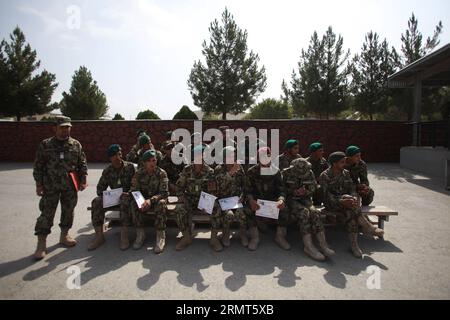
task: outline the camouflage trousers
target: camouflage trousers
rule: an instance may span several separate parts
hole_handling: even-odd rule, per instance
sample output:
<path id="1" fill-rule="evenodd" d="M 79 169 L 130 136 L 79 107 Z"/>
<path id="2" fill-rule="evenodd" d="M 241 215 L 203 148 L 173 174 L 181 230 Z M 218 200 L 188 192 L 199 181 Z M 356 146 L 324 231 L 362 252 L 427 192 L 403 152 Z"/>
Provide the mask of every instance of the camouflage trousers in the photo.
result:
<path id="1" fill-rule="evenodd" d="M 51 227 L 52 227 L 58 203 L 61 202 L 61 214 L 59 227 L 62 229 L 69 229 L 72 227 L 74 216 L 74 210 L 77 204 L 78 196 L 77 192 L 73 189 L 69 189 L 65 190 L 50 190 L 52 191 L 45 190 L 43 195 L 39 203 L 39 208 L 41 213 L 37 220 L 35 227 L 35 235 L 47 235 L 51 233 Z"/>
<path id="2" fill-rule="evenodd" d="M 324 198 L 323 189 L 320 187 L 318 187 L 314 193 L 312 197 L 313 198 L 313 202 L 314 206 L 321 206 L 323 204 Z"/>
<path id="3" fill-rule="evenodd" d="M 130 197 L 131 196 L 127 195 L 122 196 L 120 205 L 108 208 L 103 209 L 103 200 L 101 196 L 94 198 L 91 204 L 91 220 L 94 227 L 101 227 L 104 223 L 105 215 L 106 211 L 115 210 L 120 210 L 120 219 L 121 225 L 129 227 L 132 223 L 132 219 L 130 209 Z"/>
<path id="4" fill-rule="evenodd" d="M 315 208 L 310 200 L 294 199 L 288 200 L 288 207 L 290 211 L 291 216 L 295 219 L 300 230 L 301 235 L 314 234 L 321 233 L 324 229 L 320 216 L 320 212 Z"/>
<path id="5" fill-rule="evenodd" d="M 367 195 L 359 195 L 361 196 L 362 204 L 363 206 L 367 206 L 371 204 L 373 202 L 374 198 L 374 191 L 373 189 L 369 187 L 369 191 Z"/>
<path id="6" fill-rule="evenodd" d="M 360 215 L 361 217 L 361 208 L 351 209 L 343 207 L 338 201 L 337 203 L 336 203 L 332 205 L 327 205 L 325 209 L 330 212 L 335 212 L 339 214 L 344 220 L 345 226 L 348 233 L 358 233 L 359 229 L 358 224 L 358 219 Z"/>
<path id="7" fill-rule="evenodd" d="M 246 227 L 247 225 L 248 217 L 249 213 L 247 208 L 241 208 L 230 210 L 222 210 L 218 204 L 213 210 L 211 217 L 211 229 L 228 229 L 233 221 L 238 220 L 240 227 Z"/>
<path id="8" fill-rule="evenodd" d="M 167 208 L 166 199 L 161 200 L 144 211 L 141 211 L 137 206 L 136 201 L 131 201 L 131 211 L 133 220 L 136 228 L 144 227 L 144 222 L 150 212 L 155 214 L 155 220 L 154 225 L 156 230 L 161 231 L 166 230 L 167 214 Z"/>

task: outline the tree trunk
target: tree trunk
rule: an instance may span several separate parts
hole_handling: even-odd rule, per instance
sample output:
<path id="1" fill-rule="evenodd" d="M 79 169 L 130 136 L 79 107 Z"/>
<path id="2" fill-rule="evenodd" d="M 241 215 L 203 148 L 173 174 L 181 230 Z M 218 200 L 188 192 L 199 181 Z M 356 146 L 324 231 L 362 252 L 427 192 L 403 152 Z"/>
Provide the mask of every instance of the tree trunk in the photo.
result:
<path id="1" fill-rule="evenodd" d="M 222 112 L 222 120 L 226 120 L 226 112 Z"/>
<path id="2" fill-rule="evenodd" d="M 18 123 L 19 122 L 21 121 L 21 115 L 17 115 L 16 118 Z"/>

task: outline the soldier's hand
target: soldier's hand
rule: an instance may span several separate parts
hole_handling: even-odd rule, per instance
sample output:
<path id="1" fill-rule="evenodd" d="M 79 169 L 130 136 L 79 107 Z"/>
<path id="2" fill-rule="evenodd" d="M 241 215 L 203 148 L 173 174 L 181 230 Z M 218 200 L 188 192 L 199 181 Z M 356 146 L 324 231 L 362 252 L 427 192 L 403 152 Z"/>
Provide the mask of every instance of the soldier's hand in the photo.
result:
<path id="1" fill-rule="evenodd" d="M 120 197 L 122 199 L 130 195 L 128 194 L 130 193 L 125 192 L 123 192 Z"/>
<path id="2" fill-rule="evenodd" d="M 85 184 L 81 184 L 79 188 L 80 191 L 84 191 L 86 189 L 87 185 L 87 183 L 83 183 Z"/>
<path id="3" fill-rule="evenodd" d="M 37 196 L 42 197 L 44 194 L 44 187 L 42 186 L 36 186 L 36 192 Z"/>
<path id="4" fill-rule="evenodd" d="M 149 199 L 145 200 L 145 201 L 140 209 L 140 211 L 144 211 L 149 210 L 147 209 L 151 207 L 151 201 L 152 200 Z"/>
<path id="5" fill-rule="evenodd" d="M 345 198 L 340 200 L 341 204 L 346 208 L 353 208 L 354 206 L 354 199 L 350 198 Z"/>
<path id="6" fill-rule="evenodd" d="M 277 208 L 281 210 L 285 208 L 285 202 L 283 200 L 279 200 L 277 203 Z"/>
<path id="7" fill-rule="evenodd" d="M 250 200 L 250 206 L 252 211 L 256 211 L 260 209 L 260 207 L 255 200 Z"/>

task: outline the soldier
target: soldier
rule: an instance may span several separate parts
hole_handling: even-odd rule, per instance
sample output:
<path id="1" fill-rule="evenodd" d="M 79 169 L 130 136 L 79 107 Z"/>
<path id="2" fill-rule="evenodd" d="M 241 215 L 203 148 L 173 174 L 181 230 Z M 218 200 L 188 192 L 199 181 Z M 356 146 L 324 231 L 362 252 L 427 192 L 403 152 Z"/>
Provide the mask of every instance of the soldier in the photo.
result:
<path id="1" fill-rule="evenodd" d="M 330 154 L 328 160 L 331 166 L 331 167 L 322 173 L 319 180 L 324 192 L 324 202 L 326 211 L 336 212 L 342 215 L 345 219 L 346 228 L 349 235 L 353 255 L 358 258 L 362 258 L 362 252 L 357 242 L 358 234 L 358 221 L 364 218 L 361 213 L 361 208 L 358 199 L 358 195 L 354 184 L 348 171 L 344 169 L 346 161 L 345 153 L 341 152 L 335 152 Z"/>
<path id="2" fill-rule="evenodd" d="M 355 186 L 358 194 L 361 198 L 362 204 L 364 206 L 368 206 L 373 202 L 374 194 L 374 190 L 370 188 L 369 183 L 366 163 L 361 159 L 361 151 L 359 147 L 355 146 L 349 146 L 346 150 L 346 164 L 345 169 L 348 170 Z M 365 218 L 360 220 L 360 224 L 363 229 L 363 232 L 372 235 L 383 237 L 384 233 L 382 229 L 376 227 L 369 221 L 367 217 L 362 217 Z"/>
<path id="3" fill-rule="evenodd" d="M 136 228 L 136 239 L 133 245 L 133 249 L 137 250 L 141 248 L 145 240 L 145 231 L 143 222 L 145 213 L 154 212 L 156 216 L 155 220 L 156 238 L 156 243 L 153 251 L 157 254 L 162 252 L 165 246 L 166 214 L 166 200 L 168 196 L 168 180 L 167 173 L 162 169 L 157 166 L 156 154 L 154 150 L 146 150 L 142 156 L 143 166 L 137 171 L 132 180 L 131 192 L 140 191 L 145 199 L 145 201 L 141 208 L 138 208 L 136 201 L 131 201 L 131 208 Z"/>
<path id="4" fill-rule="evenodd" d="M 169 193 L 173 195 L 176 193 L 176 182 L 178 179 L 180 174 L 183 169 L 184 165 L 182 164 L 178 165 L 173 162 L 171 156 L 174 145 L 171 141 L 170 143 L 164 143 L 164 147 L 163 151 L 164 153 L 163 157 L 159 162 L 159 167 L 166 171 L 169 179 Z"/>
<path id="5" fill-rule="evenodd" d="M 286 250 L 290 250 L 290 245 L 285 239 L 289 213 L 285 205 L 285 195 L 283 191 L 281 172 L 277 169 L 274 170 L 275 175 L 265 175 L 261 174 L 261 168 L 268 168 L 272 166 L 271 159 L 271 149 L 267 147 L 263 147 L 258 150 L 259 159 L 259 163 L 251 167 L 247 173 L 246 193 L 248 202 L 251 210 L 251 214 L 247 216 L 247 223 L 249 227 L 250 239 L 248 247 L 251 250 L 256 250 L 259 242 L 259 232 L 257 226 L 257 219 L 255 214 L 259 207 L 257 203 L 258 199 L 278 202 L 279 215 L 278 224 L 275 240 L 279 246 Z"/>
<path id="6" fill-rule="evenodd" d="M 176 184 L 177 190 L 177 195 L 181 203 L 176 206 L 176 210 L 178 225 L 183 235 L 182 238 L 176 246 L 176 250 L 182 250 L 188 246 L 192 241 L 192 232 L 191 228 L 192 224 L 192 216 L 197 208 L 201 192 L 204 191 L 210 194 L 214 194 L 216 191 L 216 186 L 214 178 L 214 170 L 203 161 L 202 154 L 205 146 L 199 145 L 192 150 L 192 158 L 197 158 L 197 161 L 193 161 L 184 168 Z M 211 233 L 211 245 L 215 248 L 220 249 L 221 245 L 217 237 L 217 231 L 215 228 Z M 201 162 L 198 164 L 194 162 Z"/>
<path id="7" fill-rule="evenodd" d="M 237 196 L 241 204 L 243 204 L 245 199 L 244 192 L 246 180 L 244 171 L 242 167 L 235 159 L 236 148 L 232 147 L 225 147 L 222 152 L 225 163 L 217 165 L 214 173 L 216 178 L 218 199 L 222 199 Z M 230 226 L 236 216 L 239 221 L 240 229 L 239 234 L 241 243 L 245 248 L 249 244 L 247 236 L 247 220 L 245 210 L 248 210 L 244 207 L 232 210 L 222 210 L 220 206 L 217 206 L 211 217 L 211 221 L 212 229 L 218 229 L 222 228 L 222 238 L 221 238 L 223 246 L 228 247 L 230 246 Z"/>
<path id="8" fill-rule="evenodd" d="M 35 234 L 38 238 L 37 248 L 34 254 L 34 258 L 38 260 L 43 259 L 46 254 L 46 239 L 48 234 L 50 234 L 55 214 L 59 201 L 61 201 L 61 217 L 59 225 L 61 229 L 60 243 L 68 247 L 72 247 L 76 245 L 76 241 L 68 235 L 68 231 L 72 227 L 74 216 L 74 209 L 76 206 L 78 198 L 77 191 L 83 191 L 86 187 L 87 166 L 85 153 L 83 151 L 80 142 L 70 137 L 71 126 L 71 119 L 67 117 L 58 117 L 56 120 L 55 131 L 55 136 L 42 141 L 38 148 L 34 165 L 33 176 L 36 183 L 36 193 L 41 199 L 39 205 L 41 213 L 37 220 L 35 228 Z"/>
<path id="9" fill-rule="evenodd" d="M 143 129 L 139 129 L 136 135 L 137 143 L 133 145 L 132 149 L 130 151 L 126 156 L 126 160 L 129 162 L 137 162 L 137 154 L 141 146 L 140 147 L 139 141 L 139 137 L 144 134 L 148 134 Z"/>
<path id="10" fill-rule="evenodd" d="M 145 134 L 142 134 L 139 138 L 139 142 L 140 148 L 137 153 L 136 157 L 133 162 L 138 164 L 138 169 L 142 168 L 143 166 L 143 154 L 147 151 L 152 149 L 155 153 L 157 161 L 159 161 L 163 158 L 161 152 L 155 150 L 154 146 L 153 145 L 149 136 Z"/>
<path id="11" fill-rule="evenodd" d="M 132 179 L 135 173 L 135 168 L 133 164 L 129 162 L 123 161 L 122 156 L 121 147 L 117 144 L 113 144 L 108 148 L 107 153 L 109 159 L 111 163 L 108 167 L 103 170 L 102 175 L 97 185 L 97 196 L 92 202 L 91 211 L 92 221 L 95 231 L 95 237 L 88 246 L 88 250 L 94 250 L 100 246 L 105 242 L 104 233 L 104 227 L 105 211 L 113 209 L 120 209 L 121 228 L 120 249 L 125 250 L 129 248 L 128 227 L 131 226 L 130 199 L 129 191 L 131 187 Z M 108 187 L 111 189 L 123 188 L 123 192 L 120 201 L 120 205 L 111 208 L 103 209 L 103 191 L 107 191 Z"/>
<path id="12" fill-rule="evenodd" d="M 316 189 L 317 183 L 309 162 L 302 158 L 292 160 L 290 167 L 282 171 L 283 185 L 287 198 L 287 202 L 291 215 L 297 219 L 298 224 L 304 245 L 304 252 L 313 259 L 320 261 L 324 261 L 326 257 L 330 257 L 336 253 L 328 247 L 325 236 L 324 228 L 321 221 L 320 212 L 314 206 L 312 202 L 312 196 Z M 316 235 L 322 253 L 317 250 L 313 243 L 312 234 Z"/>
<path id="13" fill-rule="evenodd" d="M 322 205 L 323 201 L 323 190 L 320 186 L 319 182 L 319 178 L 321 173 L 329 168 L 327 160 L 323 157 L 324 153 L 323 145 L 319 142 L 315 142 L 309 146 L 310 156 L 306 160 L 311 164 L 311 168 L 315 176 L 317 182 L 317 186 L 316 190 L 313 195 L 313 203 L 316 207 Z"/>
<path id="14" fill-rule="evenodd" d="M 171 144 L 175 144 L 174 143 L 171 139 L 172 139 L 172 131 L 166 131 L 165 136 L 166 140 L 161 144 L 160 152 L 164 154 L 164 151 L 167 145 Z"/>
<path id="15" fill-rule="evenodd" d="M 284 146 L 284 153 L 278 156 L 278 167 L 280 171 L 281 171 L 289 167 L 292 160 L 297 159 L 302 157 L 299 153 L 299 141 L 297 140 L 293 140 L 291 139 L 286 142 Z"/>

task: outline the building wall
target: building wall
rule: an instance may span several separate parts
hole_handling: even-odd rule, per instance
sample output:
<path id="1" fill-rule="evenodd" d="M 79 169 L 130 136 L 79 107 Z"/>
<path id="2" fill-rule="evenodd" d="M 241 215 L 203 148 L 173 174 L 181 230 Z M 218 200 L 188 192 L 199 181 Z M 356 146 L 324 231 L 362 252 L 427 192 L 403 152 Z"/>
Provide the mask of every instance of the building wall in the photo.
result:
<path id="1" fill-rule="evenodd" d="M 245 130 L 250 127 L 258 129 L 279 129 L 280 137 L 280 149 L 286 140 L 292 138 L 299 139 L 302 155 L 307 155 L 307 147 L 311 142 L 320 141 L 324 144 L 326 153 L 344 149 L 351 144 L 355 144 L 361 147 L 363 151 L 363 158 L 369 162 L 399 162 L 401 147 L 410 145 L 411 139 L 411 128 L 403 122 L 366 121 L 328 120 L 295 120 L 257 121 L 202 121 L 203 130 L 210 128 L 217 128 L 222 125 L 227 125 L 231 128 L 241 128 Z M 136 131 L 141 128 L 147 130 L 154 144 L 158 149 L 164 138 L 164 133 L 169 130 L 174 130 L 178 128 L 185 128 L 193 132 L 193 120 L 162 120 L 144 121 L 73 121 L 72 136 L 81 142 L 86 153 L 89 162 L 107 162 L 105 150 L 112 143 L 120 143 L 126 154 L 136 141 Z M 0 122 L 0 162 L 29 162 L 34 160 L 36 150 L 40 141 L 53 135 L 53 124 L 44 122 Z"/>

